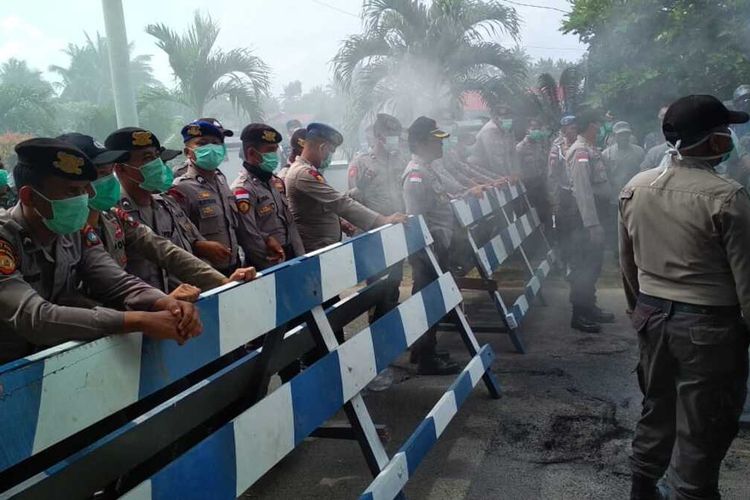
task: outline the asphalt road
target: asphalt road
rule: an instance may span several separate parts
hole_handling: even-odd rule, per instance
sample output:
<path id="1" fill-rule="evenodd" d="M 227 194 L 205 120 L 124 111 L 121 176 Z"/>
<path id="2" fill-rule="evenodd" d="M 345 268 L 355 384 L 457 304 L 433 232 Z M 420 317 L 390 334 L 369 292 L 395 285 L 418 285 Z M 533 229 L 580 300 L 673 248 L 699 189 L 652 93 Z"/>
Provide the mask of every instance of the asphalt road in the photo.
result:
<path id="1" fill-rule="evenodd" d="M 566 288 L 563 280 L 552 278 L 545 287 L 546 306 L 535 304 L 523 327 L 528 353 L 524 355 L 515 354 L 505 334 L 478 334 L 479 343 L 490 343 L 498 356 L 494 369 L 504 391 L 501 400 L 490 400 L 481 382 L 404 490 L 410 499 L 449 500 L 472 499 L 628 499 L 629 477 L 627 460 L 634 423 L 640 411 L 640 396 L 633 371 L 636 365 L 637 342 L 625 314 L 624 298 L 614 279 L 600 291 L 600 304 L 617 314 L 617 322 L 596 336 L 570 331 Z M 372 479 L 355 441 L 309 439 L 250 489 L 242 498 L 263 499 L 356 499 Z M 419 377 L 404 355 L 394 368 L 395 382 L 389 390 L 364 396 L 375 422 L 388 425 L 392 436 L 386 447 L 390 455 L 395 452 L 446 389 L 453 377 Z M 721 480 L 724 499 L 750 499 L 750 432 L 742 431 L 725 461 Z M 456 333 L 441 333 L 440 346 L 449 349 L 455 358 L 463 362 L 470 359 Z M 482 296 L 467 296 L 467 313 L 473 318 L 484 315 Z M 342 413 L 334 420 L 344 422 Z"/>

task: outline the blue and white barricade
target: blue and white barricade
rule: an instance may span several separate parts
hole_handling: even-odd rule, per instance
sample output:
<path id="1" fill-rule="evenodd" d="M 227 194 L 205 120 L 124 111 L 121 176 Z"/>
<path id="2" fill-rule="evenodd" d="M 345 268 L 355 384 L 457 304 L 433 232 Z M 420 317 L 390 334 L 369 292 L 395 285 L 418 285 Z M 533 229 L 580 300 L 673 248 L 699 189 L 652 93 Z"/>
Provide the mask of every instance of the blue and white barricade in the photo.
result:
<path id="1" fill-rule="evenodd" d="M 411 471 L 481 378 L 494 398 L 500 394 L 490 368 L 494 353 L 478 344 L 460 308 L 461 294 L 451 275 L 440 270 L 429 246 L 433 242 L 422 218 L 411 217 L 403 224 L 386 226 L 270 269 L 253 282 L 226 286 L 203 295 L 198 304 L 205 328 L 203 335 L 181 347 L 169 342 L 154 342 L 139 335 L 115 336 L 84 344 L 69 343 L 0 368 L 0 418 L 13 424 L 0 440 L 0 497 L 29 498 L 77 498 L 125 496 L 134 499 L 230 499 L 238 496 L 340 410 L 344 409 L 374 477 L 384 474 L 391 462 L 381 443 L 360 391 L 445 315 L 454 320 L 473 359 L 431 413 L 413 436 L 420 446 L 406 444 Z M 364 300 L 377 281 L 324 311 L 323 303 L 379 274 L 417 252 L 427 252 L 439 278 L 341 345 L 332 331 L 343 326 L 331 319 L 345 309 L 352 320 L 372 305 Z M 266 355 L 274 359 L 268 339 L 280 331 L 279 353 L 307 331 L 317 347 L 317 360 L 269 394 L 253 399 L 257 361 Z M 262 350 L 248 349 L 246 344 L 265 335 L 266 341 Z M 285 326 L 297 317 L 303 324 L 285 333 Z"/>
<path id="2" fill-rule="evenodd" d="M 487 290 L 502 319 L 504 326 L 518 352 L 525 353 L 525 347 L 520 334 L 520 327 L 534 299 L 540 295 L 543 281 L 549 274 L 555 259 L 554 253 L 542 231 L 536 210 L 529 205 L 523 182 L 512 182 L 484 193 L 483 197 L 468 196 L 452 201 L 452 207 L 459 225 L 465 232 L 471 248 L 475 268 L 479 271 L 480 279 L 461 278 L 457 280 L 462 289 Z M 501 285 L 493 275 L 516 254 L 520 256 L 528 276 L 522 293 L 508 306 L 498 290 Z M 542 256 L 533 265 L 526 245 L 533 235 L 542 247 Z M 492 230 L 488 235 L 485 231 L 485 241 L 478 242 L 474 229 L 489 226 Z M 523 214 L 516 214 L 511 208 L 511 204 L 520 205 L 527 208 Z M 472 325 L 475 330 L 492 330 L 496 328 Z"/>

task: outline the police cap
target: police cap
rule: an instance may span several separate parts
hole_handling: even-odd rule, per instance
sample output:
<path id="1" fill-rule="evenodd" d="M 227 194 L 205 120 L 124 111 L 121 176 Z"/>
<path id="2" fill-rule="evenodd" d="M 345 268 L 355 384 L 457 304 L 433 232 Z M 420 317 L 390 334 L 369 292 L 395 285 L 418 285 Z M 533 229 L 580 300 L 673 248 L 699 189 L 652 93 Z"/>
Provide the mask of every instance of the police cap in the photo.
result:
<path id="1" fill-rule="evenodd" d="M 691 144 L 705 136 L 708 132 L 722 126 L 744 123 L 750 121 L 750 114 L 740 111 L 731 111 L 718 99 L 709 95 L 690 95 L 679 99 L 669 106 L 662 123 L 662 131 L 667 141 L 674 144 L 680 139 L 684 146 Z"/>
<path id="2" fill-rule="evenodd" d="M 307 140 L 319 140 L 327 142 L 337 147 L 341 146 L 344 141 L 342 134 L 332 127 L 328 125 L 320 123 L 310 123 L 307 127 Z"/>
<path id="3" fill-rule="evenodd" d="M 129 155 L 128 151 L 110 150 L 90 136 L 78 133 L 67 133 L 57 137 L 57 139 L 72 145 L 76 147 L 84 153 L 91 161 L 95 166 L 99 166 L 119 162 L 125 161 Z"/>
<path id="4" fill-rule="evenodd" d="M 446 139 L 451 135 L 437 127 L 437 123 L 434 119 L 423 116 L 419 116 L 408 129 L 408 140 L 409 144 L 424 142 L 431 138 Z"/>
<path id="5" fill-rule="evenodd" d="M 375 134 L 389 136 L 400 135 L 402 131 L 402 126 L 398 119 L 391 115 L 379 112 L 373 125 L 373 130 Z"/>
<path id="6" fill-rule="evenodd" d="M 224 128 L 221 122 L 215 118 L 211 117 L 200 118 L 195 121 L 207 122 L 211 124 L 216 128 L 220 130 L 224 137 L 230 137 L 234 136 L 234 132 L 232 130 Z"/>
<path id="7" fill-rule="evenodd" d="M 15 149 L 18 159 L 17 166 L 35 170 L 44 176 L 55 176 L 70 180 L 83 181 L 94 181 L 97 177 L 96 168 L 90 160 L 81 150 L 70 144 L 57 139 L 49 138 L 34 138 L 22 142 L 16 145 Z"/>
<path id="8" fill-rule="evenodd" d="M 290 144 L 292 149 L 295 153 L 300 154 L 304 146 L 304 143 L 307 135 L 307 131 L 305 128 L 301 128 L 294 131 L 290 140 Z"/>
<path id="9" fill-rule="evenodd" d="M 132 151 L 142 149 L 149 147 L 154 147 L 160 152 L 160 156 L 163 161 L 169 161 L 179 155 L 181 151 L 167 149 L 163 148 L 155 134 L 150 131 L 136 127 L 124 127 L 113 132 L 105 139 L 105 147 L 110 150 L 123 151 Z"/>
<path id="10" fill-rule="evenodd" d="M 218 138 L 223 142 L 225 135 L 224 130 L 207 121 L 197 120 L 186 125 L 182 128 L 181 133 L 184 142 L 186 143 L 191 140 L 199 137 L 210 136 Z"/>
<path id="11" fill-rule="evenodd" d="M 244 127 L 241 134 L 241 140 L 243 144 L 256 144 L 260 145 L 269 144 L 278 144 L 282 141 L 283 137 L 277 130 L 270 126 L 262 123 L 251 123 Z"/>

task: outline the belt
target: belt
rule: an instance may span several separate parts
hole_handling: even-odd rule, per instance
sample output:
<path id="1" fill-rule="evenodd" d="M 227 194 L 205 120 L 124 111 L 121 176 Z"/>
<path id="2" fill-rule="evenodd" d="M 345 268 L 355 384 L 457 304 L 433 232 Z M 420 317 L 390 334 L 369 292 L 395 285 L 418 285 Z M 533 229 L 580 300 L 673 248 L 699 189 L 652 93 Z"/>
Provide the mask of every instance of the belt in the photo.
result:
<path id="1" fill-rule="evenodd" d="M 739 316 L 741 311 L 739 305 L 727 306 L 720 306 L 698 305 L 669 300 L 651 296 L 641 293 L 638 298 L 638 302 L 651 306 L 673 311 L 687 313 L 705 315 L 728 316 Z"/>

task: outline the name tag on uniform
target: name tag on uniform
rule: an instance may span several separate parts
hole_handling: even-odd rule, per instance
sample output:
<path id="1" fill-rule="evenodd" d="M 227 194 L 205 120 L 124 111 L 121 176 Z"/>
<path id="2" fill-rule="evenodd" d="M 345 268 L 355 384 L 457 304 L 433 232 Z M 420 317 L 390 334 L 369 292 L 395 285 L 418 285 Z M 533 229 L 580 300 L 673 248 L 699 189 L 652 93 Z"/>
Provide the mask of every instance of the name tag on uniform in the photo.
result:
<path id="1" fill-rule="evenodd" d="M 199 206 L 203 206 L 216 204 L 218 202 L 214 199 L 213 198 L 209 199 L 202 199 L 198 201 Z"/>
<path id="2" fill-rule="evenodd" d="M 216 215 L 216 210 L 214 206 L 205 206 L 200 209 L 200 211 L 202 216 L 204 217 L 208 217 Z"/>

